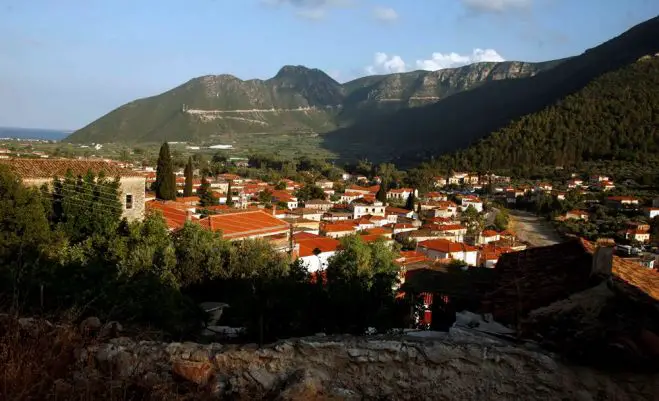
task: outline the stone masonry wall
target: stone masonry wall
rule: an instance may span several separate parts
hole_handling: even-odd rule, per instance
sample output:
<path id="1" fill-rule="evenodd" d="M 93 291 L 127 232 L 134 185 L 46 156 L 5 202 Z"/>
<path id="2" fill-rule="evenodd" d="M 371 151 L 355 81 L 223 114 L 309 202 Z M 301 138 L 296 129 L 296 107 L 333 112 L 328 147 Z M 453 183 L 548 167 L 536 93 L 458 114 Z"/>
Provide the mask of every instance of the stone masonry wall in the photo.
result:
<path id="1" fill-rule="evenodd" d="M 313 337 L 282 341 L 260 349 L 255 345 L 234 345 L 183 343 L 137 342 L 123 336 L 79 351 L 78 355 L 84 375 L 111 374 L 118 378 L 138 377 L 145 382 L 181 380 L 196 383 L 221 399 L 338 400 L 494 400 L 619 400 L 653 400 L 659 397 L 659 376 L 638 374 L 614 375 L 562 363 L 550 355 L 527 346 L 512 345 L 489 337 L 458 332 L 431 340 L 406 337 Z"/>

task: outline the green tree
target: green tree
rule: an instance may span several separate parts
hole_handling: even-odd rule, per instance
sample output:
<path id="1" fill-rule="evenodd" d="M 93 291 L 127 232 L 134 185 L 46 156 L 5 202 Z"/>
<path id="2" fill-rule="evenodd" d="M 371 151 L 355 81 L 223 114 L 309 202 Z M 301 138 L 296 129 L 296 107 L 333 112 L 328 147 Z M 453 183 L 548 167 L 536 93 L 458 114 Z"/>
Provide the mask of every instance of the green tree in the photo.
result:
<path id="1" fill-rule="evenodd" d="M 97 177 L 90 171 L 83 177 L 74 177 L 70 172 L 62 179 L 55 179 L 53 185 L 52 201 L 53 217 L 53 223 L 63 229 L 71 241 L 75 243 L 82 241 L 92 236 L 103 238 L 108 238 L 112 236 L 118 227 L 122 213 L 122 205 L 119 200 L 119 177 L 109 181 L 102 173 Z"/>
<path id="2" fill-rule="evenodd" d="M 495 227 L 498 231 L 502 231 L 507 229 L 508 227 L 509 222 L 509 218 L 506 212 L 502 210 L 498 210 L 495 216 L 493 223 Z"/>
<path id="3" fill-rule="evenodd" d="M 415 190 L 413 190 L 411 194 L 408 196 L 405 207 L 407 210 L 414 211 L 415 209 L 416 198 L 415 194 Z"/>
<path id="4" fill-rule="evenodd" d="M 212 206 L 218 204 L 218 200 L 214 196 L 211 188 L 210 183 L 205 177 L 203 177 L 199 188 L 197 192 L 200 199 L 199 204 L 203 207 Z"/>
<path id="5" fill-rule="evenodd" d="M 185 167 L 184 173 L 185 177 L 184 197 L 189 197 L 193 195 L 193 172 L 192 157 L 189 157 L 188 162 Z"/>
<path id="6" fill-rule="evenodd" d="M 226 197 L 226 205 L 230 207 L 232 207 L 234 206 L 233 195 L 232 187 L 232 183 L 233 182 L 229 181 L 228 186 Z"/>
<path id="7" fill-rule="evenodd" d="M 186 222 L 184 226 L 173 235 L 173 242 L 177 262 L 174 271 L 177 283 L 183 287 L 218 278 L 225 278 L 229 275 L 225 268 L 225 263 L 229 253 L 229 244 L 221 239 L 219 234 L 202 228 L 199 224 Z"/>
<path id="8" fill-rule="evenodd" d="M 172 157 L 171 157 L 168 143 L 164 142 L 161 147 L 157 163 L 156 180 L 154 184 L 154 188 L 157 198 L 164 200 L 176 200 L 176 181 L 173 169 Z"/>
<path id="9" fill-rule="evenodd" d="M 320 199 L 325 200 L 326 196 L 322 188 L 311 184 L 309 184 L 304 186 L 295 192 L 295 196 L 302 202 L 312 199 Z"/>
<path id="10" fill-rule="evenodd" d="M 387 187 L 388 183 L 386 181 L 382 181 L 380 185 L 380 187 L 377 193 L 376 194 L 376 199 L 383 203 L 384 204 L 386 204 L 387 200 Z"/>
<path id="11" fill-rule="evenodd" d="M 273 196 L 272 192 L 266 189 L 266 190 L 260 192 L 258 195 L 259 202 L 263 204 L 269 204 L 273 201 Z"/>
<path id="12" fill-rule="evenodd" d="M 21 301 L 26 294 L 22 294 L 38 279 L 44 263 L 43 256 L 43 251 L 48 249 L 51 233 L 41 197 L 39 192 L 35 189 L 27 189 L 20 183 L 19 179 L 5 168 L 0 165 L 0 288 L 2 293 L 9 294 L 14 303 Z"/>
<path id="13" fill-rule="evenodd" d="M 483 216 L 475 209 L 473 205 L 470 205 L 462 212 L 461 217 L 462 222 L 466 225 L 467 229 L 467 234 L 473 236 L 478 234 L 483 230 L 484 220 Z"/>
<path id="14" fill-rule="evenodd" d="M 286 185 L 283 181 L 279 181 L 275 186 L 274 189 L 277 190 L 284 190 L 286 189 Z"/>

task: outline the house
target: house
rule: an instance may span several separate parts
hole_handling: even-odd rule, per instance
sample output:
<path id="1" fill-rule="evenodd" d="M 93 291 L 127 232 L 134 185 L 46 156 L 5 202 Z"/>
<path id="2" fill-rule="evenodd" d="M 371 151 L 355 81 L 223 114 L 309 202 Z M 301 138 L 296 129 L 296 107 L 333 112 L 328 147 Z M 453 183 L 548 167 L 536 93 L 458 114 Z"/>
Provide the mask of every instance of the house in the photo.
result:
<path id="1" fill-rule="evenodd" d="M 506 247 L 499 247 L 491 244 L 487 244 L 482 246 L 479 253 L 479 262 L 478 266 L 489 268 L 494 268 L 496 265 L 499 259 L 503 254 L 513 252 L 512 248 Z"/>
<path id="2" fill-rule="evenodd" d="M 618 209 L 627 208 L 633 207 L 639 205 L 639 199 L 629 196 L 611 196 L 606 199 L 606 205 L 610 207 Z"/>
<path id="3" fill-rule="evenodd" d="M 602 191 L 609 191 L 615 189 L 615 185 L 610 181 L 602 181 L 594 186 Z"/>
<path id="4" fill-rule="evenodd" d="M 324 221 L 334 222 L 339 221 L 343 221 L 351 219 L 353 215 L 349 212 L 345 211 L 328 211 L 323 214 L 322 219 Z"/>
<path id="5" fill-rule="evenodd" d="M 383 227 L 391 229 L 393 235 L 406 232 L 415 231 L 419 228 L 411 224 L 397 223 L 391 223 L 389 224 L 383 226 Z"/>
<path id="6" fill-rule="evenodd" d="M 320 235 L 320 221 L 310 220 L 302 218 L 279 217 L 284 221 L 291 225 L 294 233 L 298 233 L 302 232 L 309 233 L 316 235 Z"/>
<path id="7" fill-rule="evenodd" d="M 160 214 L 170 231 L 174 231 L 182 228 L 187 221 L 193 221 L 193 212 L 187 208 L 185 204 L 172 201 L 167 201 L 153 200 L 145 203 L 145 209 L 146 213 L 156 213 Z"/>
<path id="8" fill-rule="evenodd" d="M 24 185 L 39 188 L 44 184 L 51 185 L 55 177 L 65 177 L 69 171 L 74 177 L 84 176 L 90 171 L 96 175 L 103 174 L 110 179 L 119 178 L 118 199 L 121 209 L 122 217 L 130 221 L 143 220 L 145 213 L 145 192 L 146 178 L 144 174 L 120 167 L 113 163 L 98 160 L 46 159 L 13 158 L 0 160 L 0 165 L 5 165 L 19 177 Z M 108 204 L 108 208 L 116 206 Z"/>
<path id="9" fill-rule="evenodd" d="M 425 194 L 424 199 L 432 201 L 447 201 L 448 197 L 447 199 L 447 195 L 439 192 L 429 192 Z"/>
<path id="10" fill-rule="evenodd" d="M 223 238 L 232 241 L 248 239 L 263 238 L 268 239 L 275 238 L 288 238 L 290 231 L 290 225 L 286 222 L 262 210 L 234 210 L 236 209 L 222 213 L 208 216 L 199 220 L 199 224 L 205 228 L 215 232 L 221 232 Z"/>
<path id="11" fill-rule="evenodd" d="M 392 222 L 397 222 L 398 217 L 404 217 L 412 219 L 415 215 L 415 212 L 407 209 L 402 208 L 398 208 L 390 206 L 386 206 L 385 211 L 385 216 Z M 391 215 L 394 218 L 390 218 Z"/>
<path id="12" fill-rule="evenodd" d="M 424 216 L 432 218 L 433 217 L 455 217 L 457 214 L 457 206 L 454 202 L 450 201 L 428 201 L 420 204 L 420 208 Z"/>
<path id="13" fill-rule="evenodd" d="M 500 241 L 501 237 L 499 233 L 493 230 L 485 230 L 481 232 L 482 233 L 478 236 L 477 243 L 480 244 L 487 244 L 491 242 Z"/>
<path id="14" fill-rule="evenodd" d="M 549 192 L 553 190 L 553 186 L 551 184 L 547 183 L 538 183 L 535 187 L 535 191 L 538 192 Z"/>
<path id="15" fill-rule="evenodd" d="M 464 241 L 464 237 L 467 231 L 467 228 L 459 224 L 445 224 L 441 225 L 435 225 L 430 227 L 430 231 L 438 233 L 440 237 L 445 237 L 455 242 L 460 242 Z"/>
<path id="16" fill-rule="evenodd" d="M 590 177 L 590 183 L 592 184 L 596 184 L 609 181 L 609 177 L 608 176 L 600 175 L 593 175 L 591 176 Z"/>
<path id="17" fill-rule="evenodd" d="M 650 240 L 650 225 L 643 223 L 630 222 L 627 229 L 621 231 L 621 235 L 627 240 L 631 241 L 635 241 L 643 243 L 648 243 Z"/>
<path id="18" fill-rule="evenodd" d="M 347 188 L 345 192 L 347 193 L 349 192 L 364 195 L 372 194 L 373 195 L 377 194 L 380 188 L 380 185 L 376 185 L 368 187 L 364 187 L 356 185 L 352 185 L 348 188 Z"/>
<path id="19" fill-rule="evenodd" d="M 308 209 L 313 209 L 325 212 L 329 210 L 333 207 L 333 203 L 329 201 L 320 199 L 312 199 L 304 202 L 304 207 Z"/>
<path id="20" fill-rule="evenodd" d="M 333 181 L 327 180 L 319 180 L 315 182 L 315 185 L 321 188 L 322 189 L 333 189 L 334 183 Z"/>
<path id="21" fill-rule="evenodd" d="M 464 183 L 465 182 L 465 178 L 469 177 L 469 173 L 459 172 L 455 172 L 447 179 L 448 185 L 459 185 Z"/>
<path id="22" fill-rule="evenodd" d="M 418 195 L 418 191 L 414 189 L 410 188 L 400 188 L 396 189 L 392 189 L 388 190 L 386 195 L 387 199 L 390 199 L 394 201 L 403 202 L 407 201 L 410 195 L 414 194 L 416 198 Z"/>
<path id="23" fill-rule="evenodd" d="M 316 221 L 321 221 L 324 212 L 320 210 L 307 208 L 297 208 L 288 212 L 287 215 L 291 217 L 296 217 Z"/>
<path id="24" fill-rule="evenodd" d="M 364 198 L 360 198 L 353 201 L 349 204 L 349 208 L 353 213 L 353 218 L 357 219 L 365 215 L 381 216 L 384 217 L 385 215 L 385 207 L 382 202 L 375 200 L 369 200 Z"/>
<path id="25" fill-rule="evenodd" d="M 300 233 L 293 236 L 295 244 L 299 246 L 298 252 L 298 256 L 308 272 L 312 273 L 327 268 L 329 258 L 335 255 L 341 243 L 336 239 L 305 233 Z"/>
<path id="26" fill-rule="evenodd" d="M 583 180 L 582 180 L 578 178 L 573 178 L 567 181 L 567 188 L 570 189 L 575 189 L 580 187 L 584 184 Z"/>
<path id="27" fill-rule="evenodd" d="M 446 178 L 441 176 L 438 176 L 433 178 L 433 184 L 435 188 L 442 188 L 446 186 L 447 184 L 447 180 Z"/>
<path id="28" fill-rule="evenodd" d="M 649 208 L 644 208 L 644 212 L 647 217 L 651 219 L 653 219 L 658 216 L 659 216 L 659 207 L 647 207 Z"/>
<path id="29" fill-rule="evenodd" d="M 434 240 L 423 241 L 418 244 L 417 250 L 423 253 L 431 259 L 449 259 L 460 260 L 470 266 L 476 266 L 478 262 L 478 249 L 463 243 L 454 242 L 444 239 L 432 239 Z"/>
<path id="30" fill-rule="evenodd" d="M 567 219 L 584 220 L 588 220 L 589 216 L 588 212 L 581 210 L 571 210 L 567 212 L 566 212 L 565 216 L 564 216 L 567 221 Z"/>
<path id="31" fill-rule="evenodd" d="M 461 210 L 464 211 L 470 206 L 473 206 L 479 213 L 483 211 L 483 203 L 478 197 L 470 195 L 466 195 L 468 196 L 463 196 L 460 198 L 461 204 Z"/>
<path id="32" fill-rule="evenodd" d="M 348 204 L 355 200 L 363 197 L 364 196 L 362 193 L 345 191 L 347 192 L 341 194 L 340 198 L 340 202 Z"/>
<path id="33" fill-rule="evenodd" d="M 271 190 L 273 202 L 278 202 L 285 203 L 287 208 L 291 210 L 298 208 L 298 199 L 290 193 L 282 190 Z"/>
<path id="34" fill-rule="evenodd" d="M 355 234 L 358 228 L 353 224 L 344 222 L 337 222 L 335 223 L 322 223 L 320 226 L 320 231 L 321 235 L 332 238 L 339 238 L 350 235 Z"/>

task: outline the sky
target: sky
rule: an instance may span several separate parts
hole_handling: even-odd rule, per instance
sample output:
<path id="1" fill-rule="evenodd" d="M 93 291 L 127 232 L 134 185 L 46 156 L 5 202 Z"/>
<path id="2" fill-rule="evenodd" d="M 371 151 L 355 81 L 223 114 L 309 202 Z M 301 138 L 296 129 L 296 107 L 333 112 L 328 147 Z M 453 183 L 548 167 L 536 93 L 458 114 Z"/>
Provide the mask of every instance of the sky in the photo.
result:
<path id="1" fill-rule="evenodd" d="M 371 74 L 449 68 L 480 61 L 542 61 L 576 55 L 617 35 L 637 24 L 659 14 L 659 0 L 215 0 L 0 0 L 0 126 L 72 130 L 80 128 L 127 102 L 164 92 L 197 76 L 228 73 L 243 79 L 273 77 L 283 65 L 300 65 L 322 69 L 340 82 Z"/>

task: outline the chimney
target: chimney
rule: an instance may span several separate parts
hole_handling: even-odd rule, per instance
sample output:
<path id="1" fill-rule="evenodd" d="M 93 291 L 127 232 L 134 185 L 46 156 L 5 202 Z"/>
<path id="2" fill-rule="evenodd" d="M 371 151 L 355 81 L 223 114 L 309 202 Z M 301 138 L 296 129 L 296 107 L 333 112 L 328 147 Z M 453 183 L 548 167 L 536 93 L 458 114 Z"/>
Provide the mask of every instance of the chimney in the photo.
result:
<path id="1" fill-rule="evenodd" d="M 606 278 L 610 277 L 612 273 L 613 255 L 613 248 L 615 243 L 610 239 L 599 239 L 597 241 L 595 250 L 592 256 L 592 261 L 591 276 L 597 276 L 602 278 Z"/>
<path id="2" fill-rule="evenodd" d="M 272 216 L 275 216 L 276 218 L 276 205 L 273 204 L 272 207 Z"/>
<path id="3" fill-rule="evenodd" d="M 192 217 L 193 212 L 189 210 L 186 210 L 186 221 L 190 221 Z"/>

